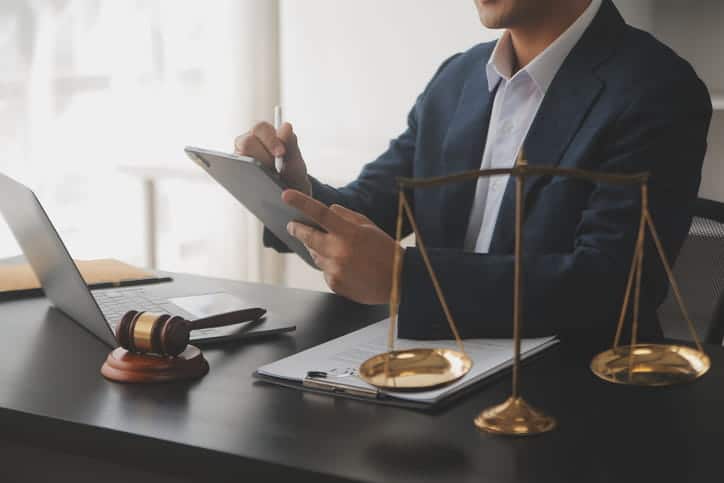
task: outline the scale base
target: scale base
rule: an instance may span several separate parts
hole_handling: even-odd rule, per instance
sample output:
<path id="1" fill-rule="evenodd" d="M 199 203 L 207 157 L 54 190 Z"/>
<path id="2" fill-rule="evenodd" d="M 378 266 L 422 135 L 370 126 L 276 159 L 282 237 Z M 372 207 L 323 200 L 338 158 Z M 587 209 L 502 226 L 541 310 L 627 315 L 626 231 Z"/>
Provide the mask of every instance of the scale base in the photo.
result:
<path id="1" fill-rule="evenodd" d="M 482 431 L 491 433 L 518 436 L 535 435 L 553 430 L 556 426 L 556 420 L 531 406 L 520 397 L 510 397 L 505 402 L 482 411 L 474 420 L 476 427 Z"/>
<path id="2" fill-rule="evenodd" d="M 693 381 L 706 373 L 710 367 L 710 360 L 707 355 L 695 349 L 686 346 L 663 344 L 636 344 L 635 346 L 625 345 L 610 349 L 597 355 L 592 361 L 590 366 L 593 373 L 601 379 L 614 383 L 641 386 L 665 386 Z"/>

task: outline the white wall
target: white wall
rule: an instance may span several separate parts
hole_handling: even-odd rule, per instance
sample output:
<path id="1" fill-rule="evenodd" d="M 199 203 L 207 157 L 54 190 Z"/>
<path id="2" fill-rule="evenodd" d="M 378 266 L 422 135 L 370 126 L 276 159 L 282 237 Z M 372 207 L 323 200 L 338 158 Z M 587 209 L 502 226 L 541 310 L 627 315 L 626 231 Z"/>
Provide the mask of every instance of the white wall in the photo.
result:
<path id="1" fill-rule="evenodd" d="M 648 31 L 654 30 L 655 8 L 655 3 L 661 0 L 613 0 L 616 6 L 626 21 L 630 24 L 636 27 Z"/>
<path id="2" fill-rule="evenodd" d="M 297 128 L 311 172 L 326 179 L 344 181 L 356 175 L 362 163 L 372 159 L 384 149 L 389 139 L 402 131 L 407 111 L 441 62 L 449 56 L 495 36 L 494 32 L 486 31 L 481 27 L 472 1 L 406 0 L 369 0 L 362 2 L 330 0 L 290 1 L 281 2 L 281 47 L 282 97 L 288 117 Z"/>

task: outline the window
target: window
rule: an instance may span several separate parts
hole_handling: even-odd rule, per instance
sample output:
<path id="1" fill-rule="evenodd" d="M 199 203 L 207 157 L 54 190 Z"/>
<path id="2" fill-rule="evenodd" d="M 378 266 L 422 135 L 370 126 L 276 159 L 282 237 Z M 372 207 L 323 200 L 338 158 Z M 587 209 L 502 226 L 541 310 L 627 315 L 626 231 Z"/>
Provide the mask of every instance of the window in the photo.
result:
<path id="1" fill-rule="evenodd" d="M 259 254 L 228 254 L 234 246 L 244 247 L 257 226 L 250 226 L 240 206 L 205 179 L 206 175 L 185 158 L 182 147 L 189 144 L 228 150 L 235 135 L 255 117 L 255 105 L 245 98 L 240 84 L 240 66 L 247 64 L 257 44 L 245 37 L 255 31 L 236 27 L 256 22 L 257 28 L 276 36 L 272 2 L 142 0 L 138 1 L 88 0 L 54 1 L 4 0 L 0 5 L 0 133 L 0 170 L 34 189 L 75 258 L 115 257 L 143 266 L 146 238 L 144 217 L 148 208 L 143 192 L 143 176 L 155 176 L 157 183 L 158 238 L 161 267 L 245 278 L 244 261 Z M 0 257 L 20 252 L 4 224 L 0 223 Z M 216 244 L 221 235 L 228 237 L 221 255 Z"/>

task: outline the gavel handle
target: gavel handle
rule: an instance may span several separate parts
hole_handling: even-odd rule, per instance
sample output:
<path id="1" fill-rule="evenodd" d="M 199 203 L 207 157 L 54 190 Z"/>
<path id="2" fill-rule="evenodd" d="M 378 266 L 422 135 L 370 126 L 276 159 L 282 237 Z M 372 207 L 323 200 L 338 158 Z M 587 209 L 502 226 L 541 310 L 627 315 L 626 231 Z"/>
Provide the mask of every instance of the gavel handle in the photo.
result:
<path id="1" fill-rule="evenodd" d="M 252 308 L 220 314 L 188 322 L 187 327 L 188 325 L 189 330 L 193 330 L 216 327 L 231 325 L 255 320 L 263 316 L 266 312 L 266 310 L 261 308 Z"/>

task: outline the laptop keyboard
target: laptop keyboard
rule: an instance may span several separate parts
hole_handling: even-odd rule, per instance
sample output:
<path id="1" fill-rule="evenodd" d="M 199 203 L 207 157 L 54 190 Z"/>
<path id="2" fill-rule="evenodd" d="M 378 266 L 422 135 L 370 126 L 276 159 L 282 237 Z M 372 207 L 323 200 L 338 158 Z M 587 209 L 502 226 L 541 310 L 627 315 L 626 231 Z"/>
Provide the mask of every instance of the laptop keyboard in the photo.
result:
<path id="1" fill-rule="evenodd" d="M 121 288 L 117 289 L 93 291 L 92 294 L 110 325 L 115 329 L 121 318 L 125 313 L 131 310 L 158 313 L 169 313 L 173 315 L 186 315 L 180 313 L 179 307 L 169 302 L 166 298 L 155 296 L 142 288 L 135 287 L 133 288 Z"/>

